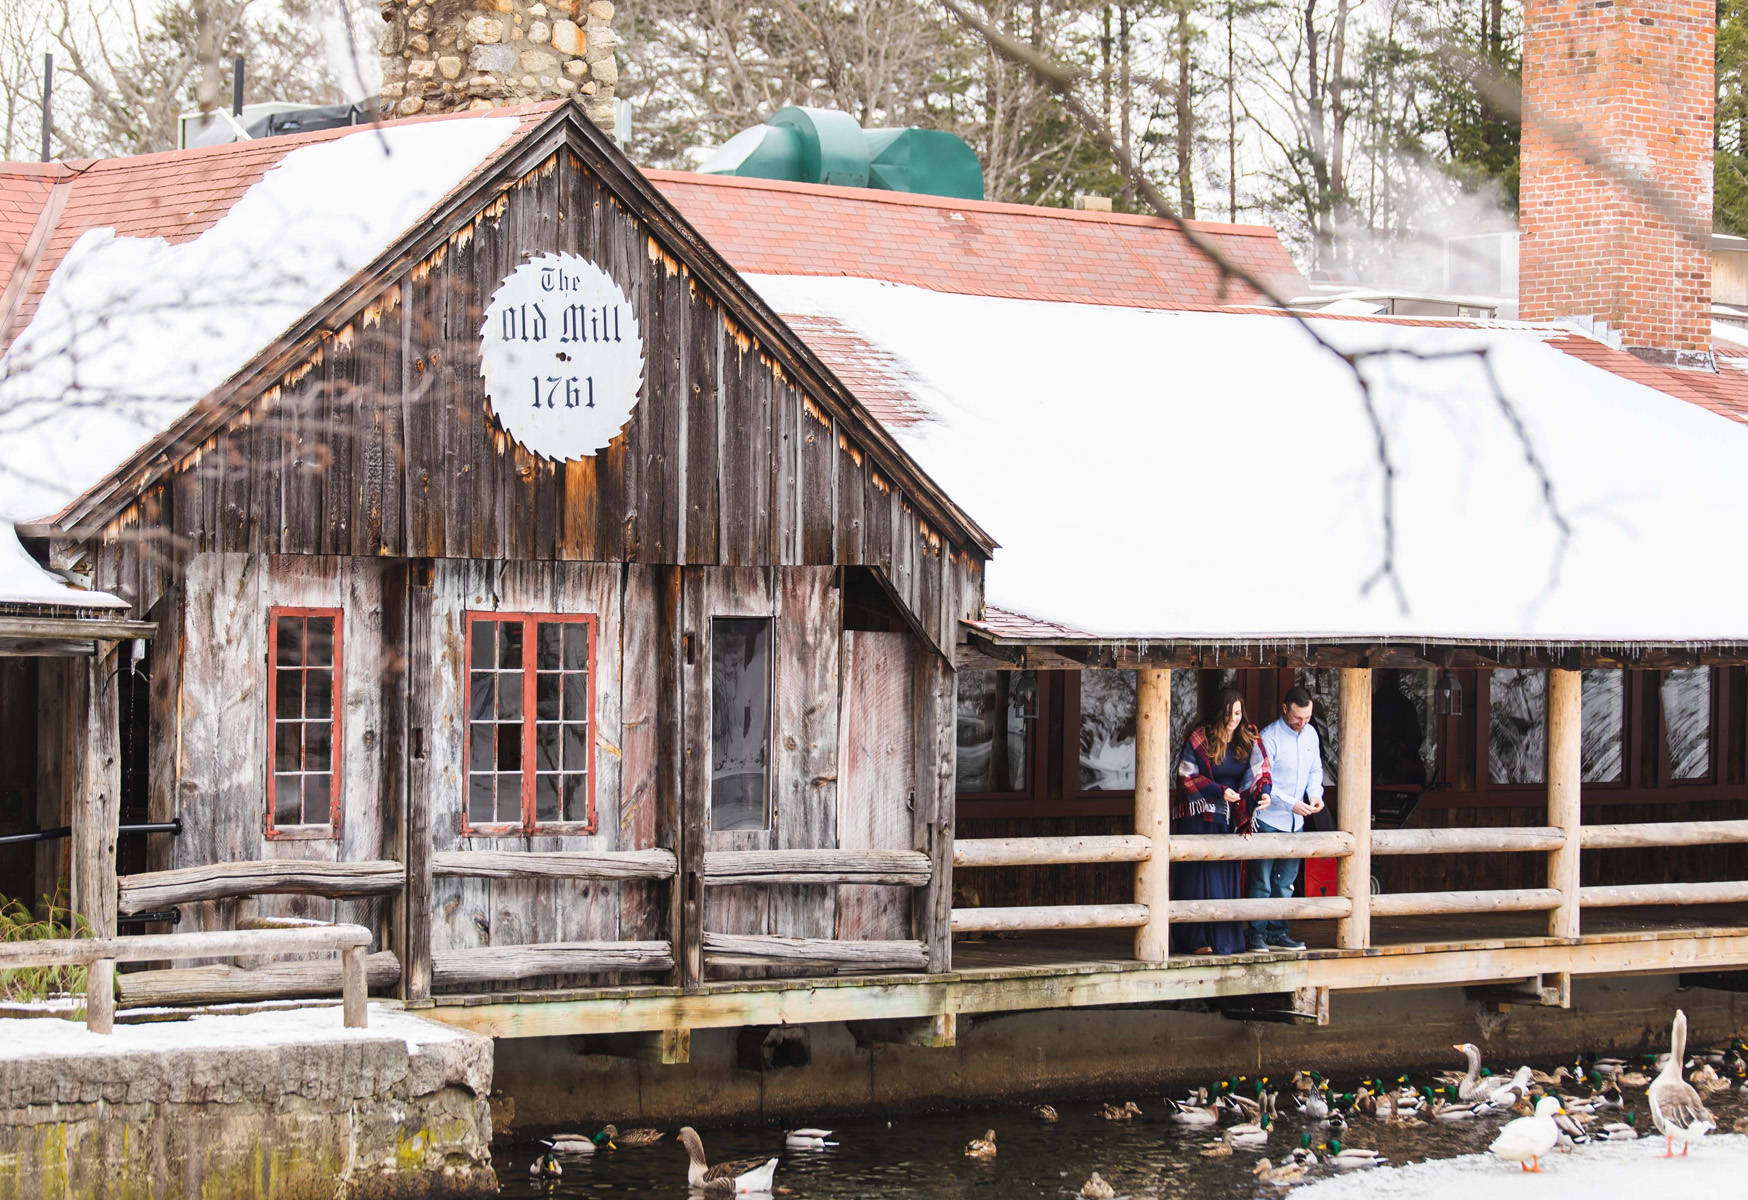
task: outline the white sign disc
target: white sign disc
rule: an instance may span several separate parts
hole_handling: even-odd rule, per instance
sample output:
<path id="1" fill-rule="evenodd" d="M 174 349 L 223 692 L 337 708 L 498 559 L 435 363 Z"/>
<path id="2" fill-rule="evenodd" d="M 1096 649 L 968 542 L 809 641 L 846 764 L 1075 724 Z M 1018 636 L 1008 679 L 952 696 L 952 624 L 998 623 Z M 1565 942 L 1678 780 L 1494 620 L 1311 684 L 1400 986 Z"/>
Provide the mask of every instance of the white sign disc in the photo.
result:
<path id="1" fill-rule="evenodd" d="M 624 429 L 639 398 L 645 354 L 636 315 L 624 292 L 602 268 L 584 258 L 568 254 L 544 254 L 516 268 L 493 293 L 481 332 L 481 371 L 490 408 L 511 436 L 533 453 L 549 459 L 569 460 L 596 455 Z"/>

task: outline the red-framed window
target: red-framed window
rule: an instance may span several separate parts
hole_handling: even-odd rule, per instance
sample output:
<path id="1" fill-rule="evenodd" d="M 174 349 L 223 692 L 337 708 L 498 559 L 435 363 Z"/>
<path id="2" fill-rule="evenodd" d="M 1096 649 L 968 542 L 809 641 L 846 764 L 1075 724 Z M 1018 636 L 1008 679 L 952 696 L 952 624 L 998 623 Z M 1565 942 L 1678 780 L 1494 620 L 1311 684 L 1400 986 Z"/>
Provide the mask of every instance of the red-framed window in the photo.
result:
<path id="1" fill-rule="evenodd" d="M 584 834 L 594 832 L 594 677 L 596 619 L 593 615 L 483 612 L 467 614 L 467 680 L 468 716 L 467 779 L 463 810 L 463 833 L 481 836 L 510 836 L 535 833 Z"/>
<path id="2" fill-rule="evenodd" d="M 343 681 L 342 612 L 336 608 L 274 607 L 269 612 L 268 655 L 268 721 L 271 738 L 271 759 L 267 782 L 267 837 L 272 838 L 331 838 L 338 835 L 341 809 L 341 690 Z"/>

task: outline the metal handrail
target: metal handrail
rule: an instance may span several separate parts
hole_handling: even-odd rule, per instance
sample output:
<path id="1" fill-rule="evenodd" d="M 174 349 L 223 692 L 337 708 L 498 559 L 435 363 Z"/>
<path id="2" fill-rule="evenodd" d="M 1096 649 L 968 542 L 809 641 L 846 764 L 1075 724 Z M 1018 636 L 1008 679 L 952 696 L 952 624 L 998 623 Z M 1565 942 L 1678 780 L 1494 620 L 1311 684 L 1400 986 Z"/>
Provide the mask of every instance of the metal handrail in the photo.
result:
<path id="1" fill-rule="evenodd" d="M 0 845 L 43 842 L 72 836 L 71 826 L 60 826 L 20 834 L 0 835 Z M 166 822 L 154 822 L 119 825 L 118 834 L 149 834 L 166 833 L 176 836 L 183 832 L 182 818 L 178 817 Z"/>

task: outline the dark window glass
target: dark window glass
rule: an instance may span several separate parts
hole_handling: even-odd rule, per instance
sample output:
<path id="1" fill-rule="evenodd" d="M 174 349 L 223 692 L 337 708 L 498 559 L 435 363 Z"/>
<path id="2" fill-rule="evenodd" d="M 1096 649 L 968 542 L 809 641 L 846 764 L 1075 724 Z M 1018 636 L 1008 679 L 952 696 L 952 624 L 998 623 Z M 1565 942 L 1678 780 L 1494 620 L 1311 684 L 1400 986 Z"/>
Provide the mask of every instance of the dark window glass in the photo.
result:
<path id="1" fill-rule="evenodd" d="M 470 646 L 470 712 L 468 818 L 469 825 L 508 825 L 523 833 L 541 824 L 589 821 L 589 754 L 592 720 L 589 668 L 591 625 L 585 621 L 517 617 L 474 617 Z M 533 714 L 526 713 L 526 681 L 533 672 Z"/>
<path id="2" fill-rule="evenodd" d="M 991 792 L 1006 793 L 1025 790 L 1027 780 L 1028 740 L 1037 706 L 1037 680 L 1035 672 L 960 671 L 957 675 L 957 789 L 963 793 Z"/>
<path id="3" fill-rule="evenodd" d="M 1622 754 L 1624 725 L 1624 672 L 1619 670 L 1595 669 L 1582 671 L 1581 692 L 1581 780 L 1586 783 L 1616 782 L 1622 778 L 1623 764 Z"/>
<path id="4" fill-rule="evenodd" d="M 1663 727 L 1669 762 L 1669 772 L 1671 780 L 1688 780 L 1706 778 L 1711 772 L 1711 670 L 1703 667 L 1667 671 L 1664 675 L 1660 688 Z"/>
<path id="5" fill-rule="evenodd" d="M 718 618 L 711 622 L 712 689 L 711 829 L 724 831 L 765 829 L 769 818 L 769 748 L 771 716 L 771 623 L 768 619 Z"/>
<path id="6" fill-rule="evenodd" d="M 1379 669 L 1373 671 L 1373 727 L 1372 734 L 1373 778 L 1374 784 L 1412 788 L 1424 787 L 1435 779 L 1437 746 L 1434 698 L 1435 670 Z"/>
<path id="7" fill-rule="evenodd" d="M 340 665 L 338 617 L 332 614 L 275 612 L 270 618 L 272 649 L 270 657 L 272 729 L 271 821 L 273 828 L 331 824 L 338 734 L 334 698 L 336 673 Z"/>
<path id="8" fill-rule="evenodd" d="M 1083 790 L 1132 790 L 1135 786 L 1137 687 L 1135 671 L 1085 670 L 1080 673 L 1079 787 Z"/>
<path id="9" fill-rule="evenodd" d="M 1541 670 L 1494 669 L 1489 676 L 1489 699 L 1488 754 L 1490 782 L 1501 784 L 1531 784 L 1544 782 L 1546 778 L 1546 672 Z"/>

